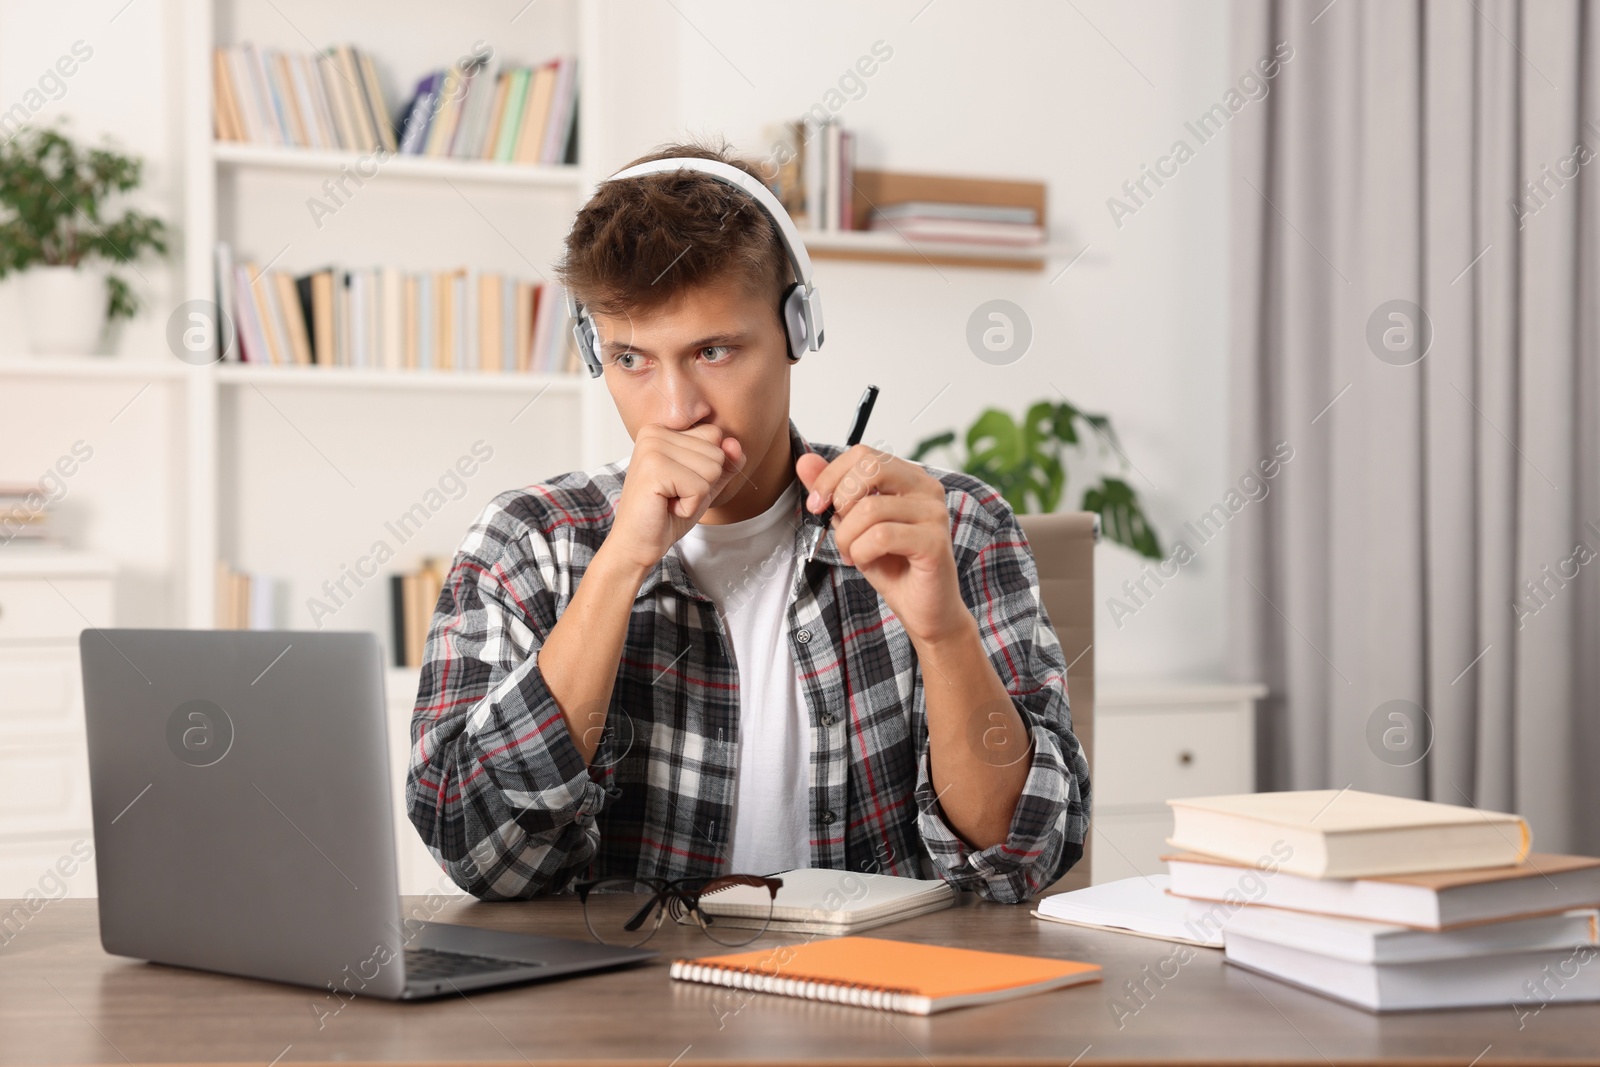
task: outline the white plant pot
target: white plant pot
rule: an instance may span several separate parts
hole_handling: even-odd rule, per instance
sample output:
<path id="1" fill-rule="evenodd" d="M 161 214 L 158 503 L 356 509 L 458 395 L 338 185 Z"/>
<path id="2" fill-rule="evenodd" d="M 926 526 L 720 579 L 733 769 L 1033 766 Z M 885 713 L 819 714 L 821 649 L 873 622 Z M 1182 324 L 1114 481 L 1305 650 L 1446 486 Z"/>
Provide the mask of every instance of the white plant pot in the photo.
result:
<path id="1" fill-rule="evenodd" d="M 27 336 L 32 351 L 37 354 L 84 355 L 94 353 L 104 332 L 108 296 L 104 271 L 92 268 L 59 266 L 35 266 L 21 273 L 19 278 Z"/>

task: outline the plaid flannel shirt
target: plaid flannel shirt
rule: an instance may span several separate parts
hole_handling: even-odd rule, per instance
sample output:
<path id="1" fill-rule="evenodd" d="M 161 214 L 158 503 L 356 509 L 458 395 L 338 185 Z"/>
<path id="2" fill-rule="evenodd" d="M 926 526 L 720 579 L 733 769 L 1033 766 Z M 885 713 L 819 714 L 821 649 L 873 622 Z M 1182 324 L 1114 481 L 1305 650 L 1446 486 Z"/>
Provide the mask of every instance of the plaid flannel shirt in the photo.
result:
<path id="1" fill-rule="evenodd" d="M 625 461 L 499 494 L 471 527 L 455 557 L 432 618 L 412 723 L 407 797 L 410 817 L 435 858 L 461 887 L 484 900 L 518 899 L 565 890 L 578 877 L 635 876 L 679 877 L 731 873 L 727 868 L 740 715 L 738 677 L 723 624 L 710 598 L 694 587 L 674 549 L 647 576 L 636 595 L 600 745 L 587 767 L 540 672 L 538 654 L 609 531 L 626 472 Z M 803 551 L 810 513 L 796 508 L 795 531 L 800 559 L 787 611 L 788 641 L 803 689 L 811 742 L 809 834 L 810 866 L 944 880 L 1002 903 L 1023 901 L 1056 879 L 1080 857 L 1090 812 L 1088 766 L 1070 723 L 1064 658 L 1040 598 L 1034 561 L 1011 509 L 992 487 L 966 474 L 926 467 L 944 485 L 961 592 L 978 623 L 983 645 L 1032 737 L 1031 763 L 1005 841 L 980 850 L 968 846 L 948 825 L 931 784 L 924 683 L 913 645 L 902 625 L 860 571 L 843 563 L 829 527 L 809 565 Z M 843 448 L 808 444 L 790 421 L 792 454 L 815 451 L 831 462 Z"/>

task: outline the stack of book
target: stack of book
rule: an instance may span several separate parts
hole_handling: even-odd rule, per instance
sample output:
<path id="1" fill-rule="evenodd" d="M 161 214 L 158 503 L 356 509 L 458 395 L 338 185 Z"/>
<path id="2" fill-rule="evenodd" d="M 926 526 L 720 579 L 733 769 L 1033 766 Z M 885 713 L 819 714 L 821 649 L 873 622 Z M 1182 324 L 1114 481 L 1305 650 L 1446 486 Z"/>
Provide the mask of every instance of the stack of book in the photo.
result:
<path id="1" fill-rule="evenodd" d="M 216 629 L 251 630 L 268 630 L 276 628 L 276 583 L 271 576 L 238 571 L 222 560 L 216 563 L 215 594 L 216 612 L 215 625 Z"/>
<path id="2" fill-rule="evenodd" d="M 532 68 L 512 68 L 490 73 L 485 60 L 432 73 L 420 81 L 404 111 L 399 151 L 403 154 L 442 158 L 495 160 L 500 162 L 560 164 L 576 161 L 577 82 L 575 57 L 561 57 Z"/>
<path id="3" fill-rule="evenodd" d="M 49 499 L 38 484 L 0 483 L 0 544 L 58 545 L 62 542 L 54 528 L 48 507 Z"/>
<path id="4" fill-rule="evenodd" d="M 372 57 L 351 45 L 332 46 L 321 53 L 298 53 L 259 48 L 248 43 L 214 49 L 214 136 L 223 141 L 327 150 L 366 152 L 377 150 L 430 157 L 525 163 L 575 162 L 577 102 L 576 59 L 562 56 L 538 66 L 489 72 L 487 56 L 476 55 L 464 63 L 435 71 L 419 81 L 397 124 L 389 111 Z"/>
<path id="5" fill-rule="evenodd" d="M 856 166 L 856 135 L 831 118 L 821 122 L 809 117 L 771 127 L 766 132 L 773 150 L 762 176 L 801 230 L 838 231 L 858 229 L 860 221 L 855 215 L 853 177 Z"/>
<path id="6" fill-rule="evenodd" d="M 883 204 L 874 209 L 867 228 L 875 232 L 893 232 L 910 241 L 943 242 L 984 245 L 1025 246 L 1041 244 L 1045 238 L 1045 230 L 1032 207 L 922 201 Z"/>
<path id="7" fill-rule="evenodd" d="M 218 140 L 330 150 L 366 152 L 381 148 L 394 152 L 398 146 L 371 57 L 348 45 L 333 46 L 320 53 L 292 53 L 245 44 L 214 49 L 214 131 Z"/>
<path id="8" fill-rule="evenodd" d="M 421 665 L 429 626 L 444 582 L 445 570 L 437 558 L 423 558 L 417 571 L 391 575 L 391 642 L 394 667 L 416 667 Z"/>
<path id="9" fill-rule="evenodd" d="M 357 269 L 327 268 L 298 276 L 286 271 L 261 271 L 254 262 L 236 263 L 227 244 L 217 248 L 218 303 L 231 315 L 237 337 L 223 358 L 255 364 L 358 367 L 397 370 L 442 370 L 517 373 L 576 373 L 581 365 L 571 335 L 562 286 L 463 268 L 433 272 L 407 272 L 394 267 Z"/>
<path id="10" fill-rule="evenodd" d="M 1600 1000 L 1596 904 L 1600 904 L 1600 859 L 1529 853 L 1530 831 L 1523 819 L 1512 815 L 1347 790 L 1236 795 L 1169 801 L 1175 815 L 1171 845 L 1185 851 L 1168 857 L 1170 893 L 1189 901 L 1186 929 L 1197 941 L 1221 937 L 1228 962 L 1376 1012 L 1495 1005 L 1536 1013 L 1545 1003 Z"/>

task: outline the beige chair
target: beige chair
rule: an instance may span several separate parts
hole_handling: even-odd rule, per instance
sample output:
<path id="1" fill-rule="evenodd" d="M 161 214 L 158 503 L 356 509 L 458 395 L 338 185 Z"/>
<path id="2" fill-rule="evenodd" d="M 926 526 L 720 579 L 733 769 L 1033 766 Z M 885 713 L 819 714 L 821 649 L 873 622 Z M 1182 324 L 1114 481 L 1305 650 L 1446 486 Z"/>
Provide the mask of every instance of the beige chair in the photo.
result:
<path id="1" fill-rule="evenodd" d="M 1094 547 L 1100 536 L 1099 516 L 1090 512 L 1018 515 L 1033 554 L 1040 583 L 1040 594 L 1068 665 L 1068 692 L 1074 731 L 1082 746 L 1093 780 L 1094 636 Z M 1089 886 L 1091 857 L 1087 838 L 1083 856 L 1061 880 L 1042 892 L 1060 892 Z"/>

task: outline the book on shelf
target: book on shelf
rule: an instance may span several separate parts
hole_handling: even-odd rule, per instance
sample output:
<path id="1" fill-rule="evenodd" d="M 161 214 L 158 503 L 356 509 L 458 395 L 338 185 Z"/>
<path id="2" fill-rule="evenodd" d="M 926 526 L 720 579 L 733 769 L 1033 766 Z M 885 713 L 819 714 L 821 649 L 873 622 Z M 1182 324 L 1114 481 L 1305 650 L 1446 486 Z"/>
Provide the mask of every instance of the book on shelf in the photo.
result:
<path id="1" fill-rule="evenodd" d="M 237 342 L 224 351 L 224 360 L 264 365 L 355 367 L 400 371 L 421 369 L 503 373 L 575 374 L 581 370 L 561 285 L 553 282 L 534 282 L 505 274 L 467 269 L 410 272 L 394 267 L 345 269 L 330 266 L 297 276 L 287 271 L 261 271 L 253 261 L 240 261 L 225 244 L 219 244 L 216 257 L 218 302 L 231 317 Z"/>
<path id="2" fill-rule="evenodd" d="M 478 59 L 463 66 L 433 72 L 418 81 L 410 101 L 402 111 L 400 154 L 439 158 L 467 159 L 523 164 L 560 164 L 577 162 L 577 58 L 565 55 L 535 66 L 506 68 L 490 72 L 486 60 Z"/>
<path id="3" fill-rule="evenodd" d="M 911 1014 L 926 1015 L 971 1005 L 988 1004 L 1100 980 L 1101 967 L 1089 963 L 856 936 L 848 936 L 743 952 L 672 961 L 668 974 L 672 979 Z"/>
<path id="4" fill-rule="evenodd" d="M 0 483 L 0 545 L 64 546 L 64 541 L 54 522 L 49 506 L 53 498 L 39 483 Z"/>
<path id="5" fill-rule="evenodd" d="M 1043 228 L 1037 225 L 1006 222 L 994 222 L 960 218 L 945 218 L 925 216 L 894 218 L 876 212 L 867 227 L 870 232 L 892 232 L 910 241 L 961 243 L 988 245 L 1028 246 L 1043 243 L 1045 235 Z"/>
<path id="6" fill-rule="evenodd" d="M 1600 859 L 1527 853 L 1532 831 L 1516 816 L 1345 789 L 1169 800 L 1176 819 L 1171 843 L 1189 850 L 1167 857 L 1170 892 L 1186 900 L 1188 927 L 1222 939 L 1226 962 L 1375 1012 L 1525 1003 L 1531 1012 L 1549 1001 L 1600 1001 L 1600 971 L 1580 966 L 1594 959 L 1600 939 Z"/>
<path id="7" fill-rule="evenodd" d="M 841 232 L 860 231 L 893 234 L 909 242 L 933 242 L 1005 247 L 1028 247 L 1044 244 L 1046 237 L 1045 221 L 1036 208 L 1028 206 L 924 199 L 865 201 L 857 211 L 858 134 L 831 118 L 819 120 L 810 114 L 794 121 L 767 125 L 763 130 L 764 141 L 770 146 L 762 177 L 803 232 Z"/>
<path id="8" fill-rule="evenodd" d="M 407 155 L 529 164 L 575 163 L 578 96 L 576 58 L 564 55 L 535 66 L 490 70 L 487 57 L 475 55 L 463 63 L 433 71 L 418 81 L 411 97 L 397 115 L 391 114 L 373 56 L 349 44 L 333 45 L 319 53 L 299 53 L 259 47 L 249 42 L 213 50 L 214 134 L 219 141 L 334 151 L 369 152 L 377 150 Z"/>
<path id="9" fill-rule="evenodd" d="M 445 570 L 437 558 L 422 558 L 418 570 L 390 575 L 391 645 L 394 667 L 421 666 L 429 625 L 444 582 Z"/>
<path id="10" fill-rule="evenodd" d="M 278 628 L 278 582 L 271 576 L 238 571 L 225 562 L 218 560 L 215 572 L 215 629 L 268 630 Z"/>

